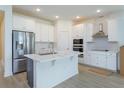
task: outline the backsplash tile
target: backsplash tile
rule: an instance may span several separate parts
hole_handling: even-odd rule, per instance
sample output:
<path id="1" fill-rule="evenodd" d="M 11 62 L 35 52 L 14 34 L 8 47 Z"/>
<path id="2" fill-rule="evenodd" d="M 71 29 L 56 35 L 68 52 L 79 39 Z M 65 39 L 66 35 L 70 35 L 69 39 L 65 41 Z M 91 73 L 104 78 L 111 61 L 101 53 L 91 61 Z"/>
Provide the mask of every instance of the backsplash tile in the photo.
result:
<path id="1" fill-rule="evenodd" d="M 119 42 L 110 42 L 109 43 L 108 38 L 94 38 L 93 43 L 87 43 L 88 50 L 107 50 L 114 51 L 118 51 L 119 46 L 118 43 Z"/>

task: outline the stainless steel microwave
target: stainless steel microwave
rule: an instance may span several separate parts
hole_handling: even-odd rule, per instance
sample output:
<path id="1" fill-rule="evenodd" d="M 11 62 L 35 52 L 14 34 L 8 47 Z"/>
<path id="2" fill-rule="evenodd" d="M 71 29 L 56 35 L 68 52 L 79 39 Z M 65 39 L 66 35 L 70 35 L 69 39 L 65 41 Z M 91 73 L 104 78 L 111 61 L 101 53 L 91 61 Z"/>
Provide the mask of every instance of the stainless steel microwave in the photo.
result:
<path id="1" fill-rule="evenodd" d="M 83 44 L 83 39 L 74 39 L 73 42 L 73 44 Z"/>

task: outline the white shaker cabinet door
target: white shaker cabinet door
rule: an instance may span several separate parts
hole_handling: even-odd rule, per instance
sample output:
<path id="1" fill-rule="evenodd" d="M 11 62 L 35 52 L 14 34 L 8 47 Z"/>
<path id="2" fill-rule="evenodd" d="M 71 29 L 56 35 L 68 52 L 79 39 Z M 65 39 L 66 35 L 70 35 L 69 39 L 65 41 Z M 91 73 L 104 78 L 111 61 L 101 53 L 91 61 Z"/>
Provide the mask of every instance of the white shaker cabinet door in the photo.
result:
<path id="1" fill-rule="evenodd" d="M 42 29 L 41 34 L 42 34 L 41 37 L 41 41 L 44 42 L 48 42 L 49 41 L 48 36 L 49 35 L 48 26 L 47 24 L 41 24 Z"/>
<path id="2" fill-rule="evenodd" d="M 26 22 L 24 18 L 20 16 L 16 15 L 13 15 L 13 30 L 16 30 L 25 31 L 26 27 Z"/>
<path id="3" fill-rule="evenodd" d="M 36 21 L 35 28 L 35 40 L 36 42 L 40 42 L 41 40 L 41 34 L 42 36 L 41 29 L 41 24 L 37 22 Z"/>
<path id="4" fill-rule="evenodd" d="M 66 31 L 60 31 L 58 34 L 58 41 L 57 39 L 58 43 L 58 50 L 62 51 L 67 50 L 69 50 L 69 33 Z"/>
<path id="5" fill-rule="evenodd" d="M 107 64 L 107 61 L 106 63 L 107 59 L 107 56 L 103 54 L 98 54 L 98 67 L 105 68 L 106 68 Z"/>
<path id="6" fill-rule="evenodd" d="M 86 57 L 87 62 L 86 60 L 85 64 L 90 65 L 91 65 L 92 60 L 91 59 L 91 55 L 89 54 L 87 54 L 87 59 Z"/>
<path id="7" fill-rule="evenodd" d="M 72 22 L 68 21 L 63 20 L 65 21 L 61 20 L 57 22 L 57 29 L 59 29 L 59 31 L 70 31 L 71 30 Z"/>
<path id="8" fill-rule="evenodd" d="M 54 26 L 50 25 L 49 25 L 48 29 L 49 33 L 48 38 L 49 38 L 49 42 L 54 42 Z"/>
<path id="9" fill-rule="evenodd" d="M 25 17 L 26 16 L 17 15 L 13 15 L 13 30 L 17 30 L 30 32 L 34 32 L 35 26 L 35 21 L 33 19 Z"/>
<path id="10" fill-rule="evenodd" d="M 109 69 L 115 71 L 117 70 L 117 58 L 116 53 L 110 53 L 112 54 L 108 54 L 107 59 L 107 69 Z"/>
<path id="11" fill-rule="evenodd" d="M 97 61 L 98 63 L 98 58 L 96 54 L 92 53 L 91 54 L 91 62 L 92 60 L 91 65 L 94 66 L 98 66 Z"/>
<path id="12" fill-rule="evenodd" d="M 118 32 L 117 25 L 117 20 L 113 19 L 111 19 L 107 21 L 108 25 L 108 40 L 111 41 L 118 41 L 118 36 L 117 38 L 118 35 L 117 30 Z"/>
<path id="13" fill-rule="evenodd" d="M 93 38 L 92 39 L 93 33 L 93 24 L 91 23 L 89 23 L 85 25 L 85 34 L 86 42 L 92 42 Z"/>
<path id="14" fill-rule="evenodd" d="M 25 22 L 26 28 L 26 30 L 29 32 L 34 32 L 35 30 L 35 21 L 32 19 L 25 19 L 26 24 Z"/>
<path id="15" fill-rule="evenodd" d="M 83 30 L 83 24 L 79 24 L 77 25 L 76 25 L 73 27 L 72 36 L 74 39 L 83 39 L 84 38 L 83 35 L 84 37 L 83 33 L 84 35 Z"/>

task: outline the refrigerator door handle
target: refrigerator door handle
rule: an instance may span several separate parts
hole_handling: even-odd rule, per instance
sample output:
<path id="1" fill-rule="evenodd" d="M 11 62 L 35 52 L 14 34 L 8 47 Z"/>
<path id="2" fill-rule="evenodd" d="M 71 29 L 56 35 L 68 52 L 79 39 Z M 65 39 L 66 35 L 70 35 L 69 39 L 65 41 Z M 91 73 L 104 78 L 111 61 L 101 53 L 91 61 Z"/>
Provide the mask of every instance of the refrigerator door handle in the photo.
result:
<path id="1" fill-rule="evenodd" d="M 27 54 L 27 48 L 26 45 L 27 47 L 26 43 L 27 43 L 26 37 L 26 33 L 25 31 L 24 42 L 24 54 Z"/>

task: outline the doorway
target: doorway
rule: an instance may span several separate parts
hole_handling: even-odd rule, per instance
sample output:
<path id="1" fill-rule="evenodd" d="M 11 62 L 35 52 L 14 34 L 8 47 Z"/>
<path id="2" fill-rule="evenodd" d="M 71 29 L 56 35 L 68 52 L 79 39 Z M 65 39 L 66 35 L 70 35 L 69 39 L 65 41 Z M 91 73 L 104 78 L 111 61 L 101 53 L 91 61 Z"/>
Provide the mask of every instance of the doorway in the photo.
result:
<path id="1" fill-rule="evenodd" d="M 0 76 L 3 75 L 4 71 L 4 62 L 3 64 L 4 60 L 4 12 L 2 11 L 0 11 Z"/>

